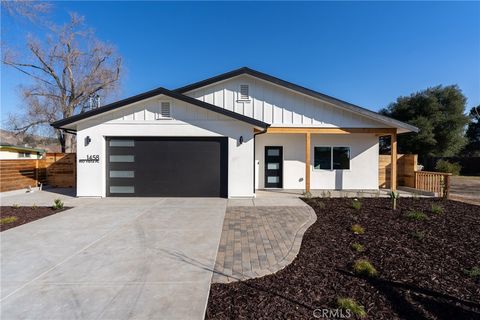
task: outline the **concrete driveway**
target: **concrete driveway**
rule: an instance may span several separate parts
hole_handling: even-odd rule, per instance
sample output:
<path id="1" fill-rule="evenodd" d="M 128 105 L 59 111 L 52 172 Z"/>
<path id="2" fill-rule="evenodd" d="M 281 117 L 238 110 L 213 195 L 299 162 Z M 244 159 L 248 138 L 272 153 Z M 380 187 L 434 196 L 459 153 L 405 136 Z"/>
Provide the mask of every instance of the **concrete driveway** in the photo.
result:
<path id="1" fill-rule="evenodd" d="M 64 201 L 75 208 L 1 233 L 1 319 L 203 319 L 226 207 L 226 199 L 137 198 L 78 199 L 66 196 Z M 35 194 L 1 198 L 3 206 L 12 203 L 27 204 L 35 196 L 37 205 L 41 205 L 42 196 L 39 192 Z M 43 198 L 51 197 L 47 192 Z"/>

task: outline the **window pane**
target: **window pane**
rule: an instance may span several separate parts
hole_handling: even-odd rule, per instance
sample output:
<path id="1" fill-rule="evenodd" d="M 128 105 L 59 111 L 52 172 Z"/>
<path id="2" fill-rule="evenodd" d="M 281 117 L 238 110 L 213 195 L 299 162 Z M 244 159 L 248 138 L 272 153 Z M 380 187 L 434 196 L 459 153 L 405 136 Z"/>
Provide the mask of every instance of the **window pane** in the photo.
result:
<path id="1" fill-rule="evenodd" d="M 109 145 L 112 147 L 134 147 L 134 140 L 110 140 Z"/>
<path id="2" fill-rule="evenodd" d="M 348 147 L 333 147 L 333 169 L 350 169 L 350 148 Z"/>
<path id="3" fill-rule="evenodd" d="M 110 186 L 110 193 L 134 193 L 134 186 Z"/>
<path id="4" fill-rule="evenodd" d="M 332 169 L 331 164 L 331 147 L 315 147 L 314 150 L 314 168 L 317 169 L 323 169 L 330 170 Z"/>
<path id="5" fill-rule="evenodd" d="M 278 170 L 280 168 L 280 164 L 278 163 L 268 163 L 267 165 L 267 169 L 270 170 Z"/>
<path id="6" fill-rule="evenodd" d="M 110 170 L 110 177 L 113 178 L 133 178 L 134 176 L 134 171 L 118 171 Z"/>
<path id="7" fill-rule="evenodd" d="M 134 162 L 134 156 L 132 155 L 110 155 L 110 162 Z"/>
<path id="8" fill-rule="evenodd" d="M 278 183 L 279 181 L 279 177 L 277 176 L 268 176 L 267 178 L 267 182 L 270 183 Z"/>
<path id="9" fill-rule="evenodd" d="M 268 149 L 267 151 L 267 155 L 270 156 L 279 156 L 280 154 L 280 150 L 278 149 Z"/>

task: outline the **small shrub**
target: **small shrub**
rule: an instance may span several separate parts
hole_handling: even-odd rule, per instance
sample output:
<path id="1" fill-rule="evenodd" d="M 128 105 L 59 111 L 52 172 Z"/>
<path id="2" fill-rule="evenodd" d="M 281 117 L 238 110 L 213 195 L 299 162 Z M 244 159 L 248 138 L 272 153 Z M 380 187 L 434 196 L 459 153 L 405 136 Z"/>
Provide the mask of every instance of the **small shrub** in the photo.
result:
<path id="1" fill-rule="evenodd" d="M 465 269 L 464 272 L 467 276 L 478 279 L 480 279 L 480 267 L 474 267 L 469 270 Z"/>
<path id="2" fill-rule="evenodd" d="M 305 191 L 304 193 L 303 191 L 303 196 L 308 199 L 312 198 L 312 193 L 309 191 Z"/>
<path id="3" fill-rule="evenodd" d="M 38 208 L 36 204 L 33 204 L 31 208 L 35 210 L 36 209 Z"/>
<path id="4" fill-rule="evenodd" d="M 427 215 L 420 211 L 409 211 L 406 216 L 409 220 L 416 221 L 421 221 L 427 219 Z"/>
<path id="5" fill-rule="evenodd" d="M 356 260 L 353 266 L 353 269 L 355 273 L 363 275 L 370 277 L 375 277 L 378 273 L 374 266 L 366 259 L 358 259 L 360 260 Z"/>
<path id="6" fill-rule="evenodd" d="M 10 206 L 14 209 L 16 209 L 20 208 L 20 205 L 18 204 L 12 204 L 12 206 Z"/>
<path id="7" fill-rule="evenodd" d="M 421 241 L 425 238 L 425 232 L 421 231 L 415 231 L 413 232 L 412 233 L 412 238 L 413 236 L 416 240 Z"/>
<path id="8" fill-rule="evenodd" d="M 59 209 L 63 209 L 64 205 L 64 203 L 59 199 L 55 199 L 54 201 L 54 205 L 51 207 L 56 210 Z"/>
<path id="9" fill-rule="evenodd" d="M 364 245 L 363 245 L 359 243 L 355 242 L 351 244 L 351 246 L 352 250 L 353 250 L 357 252 L 363 252 L 365 250 Z"/>
<path id="10" fill-rule="evenodd" d="M 354 224 L 353 226 L 352 224 L 351 230 L 353 233 L 358 234 L 364 234 L 365 230 L 362 226 L 358 224 Z"/>
<path id="11" fill-rule="evenodd" d="M 358 199 L 354 199 L 352 202 L 352 207 L 356 210 L 360 210 L 362 206 L 362 204 Z"/>
<path id="12" fill-rule="evenodd" d="M 453 175 L 459 175 L 462 167 L 459 163 L 453 163 L 446 160 L 441 159 L 439 160 L 438 160 L 436 164 L 435 169 L 437 172 L 443 172 L 450 173 Z"/>
<path id="13" fill-rule="evenodd" d="M 4 225 L 7 224 L 12 223 L 18 220 L 18 218 L 14 216 L 8 216 L 0 218 L 0 225 Z"/>
<path id="14" fill-rule="evenodd" d="M 324 209 L 325 207 L 325 203 L 321 202 L 322 201 L 317 201 L 315 204 L 316 208 L 320 209 Z"/>
<path id="15" fill-rule="evenodd" d="M 392 202 L 392 209 L 395 210 L 396 210 L 397 205 L 397 201 L 399 198 L 399 193 L 394 191 L 391 191 L 389 194 L 390 198 Z"/>
<path id="16" fill-rule="evenodd" d="M 337 307 L 344 310 L 348 310 L 353 314 L 361 318 L 363 318 L 367 316 L 367 314 L 363 306 L 357 303 L 354 299 L 348 298 L 338 298 L 337 301 Z"/>
<path id="17" fill-rule="evenodd" d="M 433 203 L 431 206 L 431 212 L 435 214 L 442 214 L 444 211 L 443 207 L 440 205 Z"/>

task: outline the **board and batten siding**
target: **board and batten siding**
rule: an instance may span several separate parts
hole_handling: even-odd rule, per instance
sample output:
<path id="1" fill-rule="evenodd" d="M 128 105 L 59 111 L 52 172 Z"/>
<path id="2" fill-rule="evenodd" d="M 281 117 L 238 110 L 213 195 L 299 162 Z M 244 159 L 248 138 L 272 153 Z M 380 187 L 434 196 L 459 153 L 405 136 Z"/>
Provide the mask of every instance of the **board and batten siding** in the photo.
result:
<path id="1" fill-rule="evenodd" d="M 327 102 L 319 100 L 247 75 L 243 75 L 185 93 L 185 94 L 200 100 L 276 126 L 297 126 L 367 128 L 377 128 L 384 127 L 386 125 L 355 113 L 341 109 Z M 248 84 L 250 98 L 248 102 L 239 100 L 240 85 Z"/>

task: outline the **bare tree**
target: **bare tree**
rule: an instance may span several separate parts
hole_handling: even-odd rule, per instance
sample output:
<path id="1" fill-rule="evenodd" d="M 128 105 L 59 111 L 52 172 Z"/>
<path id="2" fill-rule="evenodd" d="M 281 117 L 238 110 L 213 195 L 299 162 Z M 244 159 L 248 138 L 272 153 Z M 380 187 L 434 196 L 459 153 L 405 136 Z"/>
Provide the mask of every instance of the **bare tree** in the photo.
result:
<path id="1" fill-rule="evenodd" d="M 1 5 L 2 9 L 12 17 L 17 17 L 15 16 L 23 17 L 27 19 L 31 22 L 39 22 L 39 20 L 42 20 L 43 16 L 51 11 L 53 5 L 49 2 L 41 1 L 32 1 L 10 0 L 2 0 Z"/>
<path id="2" fill-rule="evenodd" d="M 25 108 L 24 112 L 11 115 L 9 121 L 11 127 L 15 132 L 23 133 L 75 114 L 85 112 L 88 108 L 88 102 L 91 97 L 98 95 L 103 99 L 118 88 L 122 61 L 112 46 L 96 39 L 92 30 L 86 28 L 83 23 L 83 18 L 71 13 L 71 21 L 64 26 L 52 28 L 52 33 L 44 43 L 32 38 L 27 39 L 27 47 L 31 57 L 24 62 L 20 62 L 12 53 L 7 51 L 3 57 L 3 62 L 8 65 L 29 76 L 33 84 L 20 88 Z M 56 135 L 62 147 L 62 152 L 72 152 L 72 135 L 56 129 Z"/>

